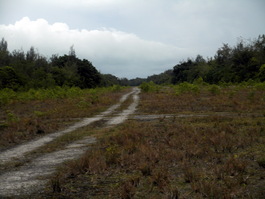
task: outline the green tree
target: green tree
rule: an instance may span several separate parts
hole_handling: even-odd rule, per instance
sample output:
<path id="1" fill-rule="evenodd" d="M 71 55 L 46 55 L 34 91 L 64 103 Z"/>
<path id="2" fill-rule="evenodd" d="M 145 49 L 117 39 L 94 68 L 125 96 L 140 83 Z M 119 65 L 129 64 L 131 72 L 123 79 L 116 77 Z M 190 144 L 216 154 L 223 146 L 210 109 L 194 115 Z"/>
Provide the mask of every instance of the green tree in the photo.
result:
<path id="1" fill-rule="evenodd" d="M 265 64 L 264 64 L 260 67 L 259 71 L 258 76 L 261 81 L 265 81 Z"/>
<path id="2" fill-rule="evenodd" d="M 30 47 L 30 49 L 26 54 L 26 60 L 30 62 L 32 62 L 36 60 L 38 56 L 38 54 L 35 49 L 34 47 Z"/>
<path id="3" fill-rule="evenodd" d="M 4 67 L 0 67 L 0 87 L 1 89 L 5 88 L 9 88 L 15 90 L 16 90 L 23 85 L 23 82 L 21 78 L 15 71 L 12 67 L 6 66 Z"/>
<path id="4" fill-rule="evenodd" d="M 101 83 L 102 86 L 109 86 L 118 85 L 120 84 L 119 80 L 116 76 L 109 74 L 102 74 L 101 77 L 102 80 Z"/>
<path id="5" fill-rule="evenodd" d="M 101 81 L 101 77 L 100 74 L 92 64 L 92 63 L 85 59 L 84 58 L 81 62 L 79 59 L 77 66 L 78 64 L 78 73 L 80 77 L 80 85 L 78 85 L 82 88 L 92 88 L 97 86 L 100 85 Z"/>
<path id="6" fill-rule="evenodd" d="M 7 46 L 8 46 L 7 43 L 3 37 L 0 43 L 0 67 L 3 66 L 9 65 L 9 54 Z"/>
<path id="7" fill-rule="evenodd" d="M 188 57 L 187 61 L 185 61 L 173 67 L 173 76 L 172 83 L 174 84 L 183 82 L 188 81 L 188 74 L 191 69 L 194 65 L 194 62 L 189 58 Z"/>

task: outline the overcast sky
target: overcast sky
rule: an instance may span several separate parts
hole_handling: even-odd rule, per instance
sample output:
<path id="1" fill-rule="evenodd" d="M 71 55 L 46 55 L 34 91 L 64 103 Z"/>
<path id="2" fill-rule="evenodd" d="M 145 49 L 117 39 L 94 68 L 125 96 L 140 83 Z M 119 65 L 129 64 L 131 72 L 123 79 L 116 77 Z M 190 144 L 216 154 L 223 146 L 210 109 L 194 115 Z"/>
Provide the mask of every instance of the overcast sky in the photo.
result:
<path id="1" fill-rule="evenodd" d="M 205 57 L 213 57 L 219 47 L 226 43 L 232 46 L 236 44 L 239 38 L 250 39 L 256 39 L 258 35 L 265 34 L 265 0 L 0 0 L 0 38 L 4 37 L 8 44 L 8 48 L 11 52 L 15 49 L 22 49 L 26 51 L 33 45 L 41 55 L 49 57 L 53 54 L 63 55 L 68 54 L 70 46 L 74 45 L 77 57 L 89 60 L 102 73 L 109 73 L 121 77 L 133 78 L 138 77 L 145 77 L 163 72 L 189 57 L 193 58 L 199 54 Z"/>

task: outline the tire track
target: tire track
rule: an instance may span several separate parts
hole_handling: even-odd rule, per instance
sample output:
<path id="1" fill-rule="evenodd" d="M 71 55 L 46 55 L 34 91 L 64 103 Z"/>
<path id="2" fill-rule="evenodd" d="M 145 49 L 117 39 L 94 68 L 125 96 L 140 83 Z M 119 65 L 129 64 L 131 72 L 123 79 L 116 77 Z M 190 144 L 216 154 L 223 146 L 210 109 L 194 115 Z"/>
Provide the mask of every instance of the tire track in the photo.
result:
<path id="1" fill-rule="evenodd" d="M 96 138 L 89 136 L 81 140 L 79 140 L 68 145 L 62 150 L 57 151 L 45 154 L 39 157 L 34 159 L 22 166 L 5 173 L 0 176 L 0 196 L 4 197 L 17 196 L 31 193 L 41 189 L 47 182 L 46 177 L 54 172 L 59 165 L 65 161 L 77 158 L 87 150 L 89 145 L 96 142 Z M 86 118 L 63 131 L 58 132 L 40 139 L 32 141 L 21 146 L 16 147 L 9 152 L 7 151 L 0 154 L 1 163 L 10 161 L 14 157 L 18 158 L 35 149 L 46 144 L 47 143 L 64 134 L 88 125 L 96 121 L 100 120 L 114 112 L 128 97 L 132 95 L 133 101 L 127 108 L 114 117 L 107 118 L 106 126 L 112 126 L 117 125 L 125 121 L 129 115 L 134 113 L 139 102 L 139 97 L 140 89 L 134 87 L 132 91 L 122 96 L 119 102 L 100 114 L 92 118 Z M 11 155 L 8 159 L 7 155 Z"/>
<path id="2" fill-rule="evenodd" d="M 30 152 L 44 145 L 65 134 L 76 130 L 79 128 L 84 127 L 92 123 L 100 120 L 114 112 L 128 97 L 134 93 L 135 93 L 135 88 L 134 90 L 122 96 L 119 102 L 116 104 L 110 107 L 105 111 L 100 114 L 90 118 L 85 118 L 79 122 L 76 123 L 64 130 L 53 133 L 31 141 L 0 153 L 0 165 L 12 160 L 13 159 L 17 159 L 15 160 L 21 159 L 23 158 L 25 154 Z"/>

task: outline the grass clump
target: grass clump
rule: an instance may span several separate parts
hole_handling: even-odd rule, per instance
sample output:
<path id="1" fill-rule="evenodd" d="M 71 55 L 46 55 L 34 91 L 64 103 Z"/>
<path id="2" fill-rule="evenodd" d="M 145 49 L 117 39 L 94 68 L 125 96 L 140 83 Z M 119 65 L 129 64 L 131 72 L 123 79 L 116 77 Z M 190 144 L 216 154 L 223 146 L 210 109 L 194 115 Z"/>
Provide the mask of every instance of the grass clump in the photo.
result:
<path id="1" fill-rule="evenodd" d="M 200 91 L 200 89 L 198 85 L 189 83 L 187 82 L 182 83 L 178 84 L 175 88 L 176 90 L 176 94 L 179 95 L 185 93 L 199 93 Z"/>
<path id="2" fill-rule="evenodd" d="M 220 94 L 221 92 L 221 90 L 219 86 L 215 85 L 211 85 L 208 89 L 211 94 L 216 95 Z"/>
<path id="3" fill-rule="evenodd" d="M 141 90 L 144 92 L 159 92 L 160 88 L 159 90 L 159 85 L 157 85 L 153 82 L 152 81 L 150 82 L 143 82 L 140 86 Z"/>

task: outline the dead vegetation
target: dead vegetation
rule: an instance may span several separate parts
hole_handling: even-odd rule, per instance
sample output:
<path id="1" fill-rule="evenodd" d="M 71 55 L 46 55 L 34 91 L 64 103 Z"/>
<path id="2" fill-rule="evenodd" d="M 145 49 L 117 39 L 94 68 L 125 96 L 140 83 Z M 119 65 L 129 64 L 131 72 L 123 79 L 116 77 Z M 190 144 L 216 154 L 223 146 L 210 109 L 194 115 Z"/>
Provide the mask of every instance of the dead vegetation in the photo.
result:
<path id="1" fill-rule="evenodd" d="M 247 198 L 264 198 L 265 176 L 264 164 L 265 156 L 265 125 L 264 114 L 265 100 L 264 91 L 257 91 L 253 94 L 252 88 L 236 89 L 231 87 L 220 89 L 220 93 L 215 93 L 207 89 L 196 92 L 189 92 L 176 95 L 174 89 L 170 88 L 150 93 L 141 93 L 141 100 L 138 112 L 149 114 L 167 113 L 165 114 L 192 113 L 195 117 L 179 118 L 172 117 L 149 121 L 134 121 L 130 120 L 118 127 L 99 130 L 100 141 L 79 160 L 69 162 L 60 168 L 58 172 L 52 179 L 43 194 L 38 195 L 38 198 L 144 198 Z M 196 113 L 207 113 L 205 117 L 196 117 Z M 219 111 L 229 113 L 222 115 L 213 115 Z"/>
<path id="2" fill-rule="evenodd" d="M 89 90 L 78 96 L 64 97 L 52 99 L 13 100 L 5 105 L 0 107 L 0 150 L 10 147 L 42 135 L 45 134 L 52 133 L 85 117 L 90 117 L 104 110 L 112 104 L 116 103 L 121 95 L 127 91 L 123 90 L 114 91 L 110 89 L 99 89 L 92 92 Z"/>

